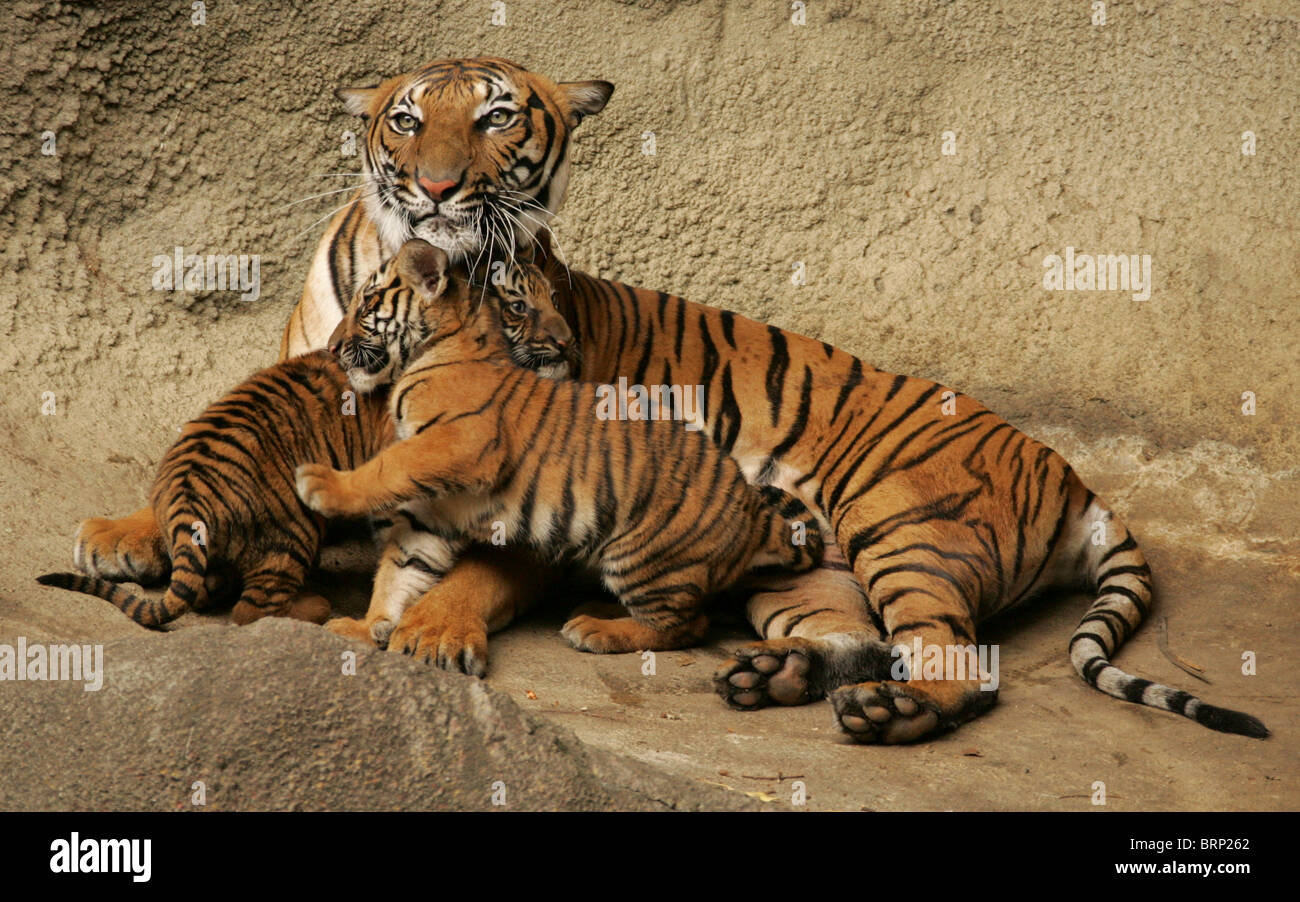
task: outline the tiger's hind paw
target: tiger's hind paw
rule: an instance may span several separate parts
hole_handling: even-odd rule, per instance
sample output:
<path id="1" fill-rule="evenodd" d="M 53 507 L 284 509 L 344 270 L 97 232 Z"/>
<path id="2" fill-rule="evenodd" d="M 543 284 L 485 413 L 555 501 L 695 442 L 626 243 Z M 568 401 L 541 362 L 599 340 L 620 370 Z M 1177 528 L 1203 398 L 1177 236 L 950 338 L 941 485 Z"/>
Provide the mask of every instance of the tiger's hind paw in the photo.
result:
<path id="1" fill-rule="evenodd" d="M 939 707 L 918 690 L 902 683 L 888 681 L 863 683 L 841 687 L 831 693 L 830 697 L 838 726 L 853 742 L 894 744 L 912 742 L 933 733 L 940 725 Z"/>
<path id="2" fill-rule="evenodd" d="M 773 704 L 785 706 L 805 704 L 824 694 L 815 687 L 811 675 L 821 653 L 810 641 L 796 638 L 755 642 L 740 647 L 719 667 L 714 676 L 715 689 L 731 707 L 743 710 L 755 710 Z"/>

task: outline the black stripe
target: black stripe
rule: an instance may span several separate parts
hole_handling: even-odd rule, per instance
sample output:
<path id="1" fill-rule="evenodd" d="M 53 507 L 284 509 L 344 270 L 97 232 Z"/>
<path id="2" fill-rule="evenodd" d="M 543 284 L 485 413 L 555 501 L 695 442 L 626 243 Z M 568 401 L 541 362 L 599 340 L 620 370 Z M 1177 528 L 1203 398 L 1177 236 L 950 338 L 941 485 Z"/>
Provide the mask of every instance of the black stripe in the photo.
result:
<path id="1" fill-rule="evenodd" d="M 1146 689 L 1153 685 L 1152 681 L 1139 678 L 1132 678 L 1124 688 L 1125 697 L 1128 701 L 1136 703 L 1142 703 L 1142 697 Z"/>
<path id="2" fill-rule="evenodd" d="M 1108 570 L 1097 578 L 1096 583 L 1099 587 L 1103 585 L 1112 577 L 1124 574 L 1132 574 L 1143 578 L 1143 581 L 1149 583 L 1151 572 L 1148 565 L 1144 564 L 1140 565 L 1132 565 L 1115 567 Z"/>
<path id="3" fill-rule="evenodd" d="M 773 621 L 779 616 L 801 606 L 798 604 L 794 604 L 777 610 L 768 616 L 763 622 L 758 631 L 766 639 L 768 629 Z"/>
<path id="4" fill-rule="evenodd" d="M 779 422 L 784 384 L 790 361 L 788 346 L 784 335 L 780 329 L 769 325 L 768 329 L 771 346 L 771 355 L 765 378 L 766 391 L 770 409 L 773 427 Z"/>
<path id="5" fill-rule="evenodd" d="M 914 587 L 907 587 L 895 591 L 884 597 L 879 604 L 873 606 L 877 612 L 883 615 L 886 608 L 907 595 L 912 594 L 921 594 L 926 595 L 938 601 L 943 601 L 933 593 L 925 589 Z"/>
<path id="6" fill-rule="evenodd" d="M 834 612 L 832 608 L 820 608 L 802 613 L 790 619 L 785 625 L 783 629 L 783 634 L 788 637 L 796 626 L 804 620 L 817 614 L 823 613 Z"/>
<path id="7" fill-rule="evenodd" d="M 1148 616 L 1149 610 L 1146 604 L 1137 593 L 1124 587 L 1116 586 L 1108 587 L 1101 591 L 1102 596 L 1114 594 L 1120 595 L 1130 600 L 1135 606 L 1144 619 Z"/>
<path id="8" fill-rule="evenodd" d="M 834 415 L 838 415 L 850 394 L 855 388 L 863 383 L 863 369 L 861 361 L 855 357 L 852 362 L 848 376 L 841 388 L 833 408 Z"/>
<path id="9" fill-rule="evenodd" d="M 933 627 L 937 628 L 938 624 L 931 620 L 926 620 L 914 621 L 898 625 L 893 628 L 890 633 L 891 638 L 898 633 L 923 627 Z"/>
<path id="10" fill-rule="evenodd" d="M 1101 559 L 1097 564 L 1098 569 L 1117 554 L 1135 549 L 1137 546 L 1131 534 L 1126 540 L 1110 549 Z"/>
<path id="11" fill-rule="evenodd" d="M 771 451 L 771 461 L 777 461 L 797 443 L 804 433 L 808 423 L 811 404 L 812 384 L 813 380 L 811 368 L 805 364 L 804 371 L 804 377 L 801 388 L 799 405 L 794 420 L 782 441 Z"/>

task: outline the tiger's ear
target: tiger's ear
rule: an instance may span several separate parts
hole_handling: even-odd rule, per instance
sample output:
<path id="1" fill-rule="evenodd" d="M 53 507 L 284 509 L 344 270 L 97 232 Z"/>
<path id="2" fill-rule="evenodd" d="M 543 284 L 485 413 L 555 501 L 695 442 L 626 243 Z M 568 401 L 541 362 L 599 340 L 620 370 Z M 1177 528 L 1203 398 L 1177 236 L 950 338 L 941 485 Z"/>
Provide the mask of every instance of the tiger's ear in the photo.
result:
<path id="1" fill-rule="evenodd" d="M 343 101 L 348 111 L 353 115 L 369 120 L 370 116 L 369 110 L 371 102 L 378 92 L 379 85 L 365 87 L 343 87 L 336 91 L 336 97 Z"/>
<path id="2" fill-rule="evenodd" d="M 404 244 L 398 254 L 397 269 L 404 282 L 412 287 L 426 300 L 438 299 L 446 289 L 448 280 L 449 258 L 443 250 L 421 239 L 412 239 Z"/>
<path id="3" fill-rule="evenodd" d="M 614 91 L 614 84 L 604 81 L 592 80 L 579 82 L 566 82 L 558 84 L 564 103 L 568 123 L 571 128 L 576 126 L 587 116 L 596 114 L 602 111 Z"/>

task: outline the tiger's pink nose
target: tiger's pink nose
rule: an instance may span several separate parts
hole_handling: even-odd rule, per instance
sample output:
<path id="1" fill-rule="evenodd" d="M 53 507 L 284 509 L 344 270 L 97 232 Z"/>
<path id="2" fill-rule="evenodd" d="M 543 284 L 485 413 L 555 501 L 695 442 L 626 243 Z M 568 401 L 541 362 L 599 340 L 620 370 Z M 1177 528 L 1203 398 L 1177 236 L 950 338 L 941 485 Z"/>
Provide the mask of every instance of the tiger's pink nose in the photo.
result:
<path id="1" fill-rule="evenodd" d="M 445 195 L 457 184 L 454 180 L 447 180 L 435 182 L 428 178 L 422 176 L 418 178 L 418 183 L 435 202 L 440 202 L 445 199 Z"/>

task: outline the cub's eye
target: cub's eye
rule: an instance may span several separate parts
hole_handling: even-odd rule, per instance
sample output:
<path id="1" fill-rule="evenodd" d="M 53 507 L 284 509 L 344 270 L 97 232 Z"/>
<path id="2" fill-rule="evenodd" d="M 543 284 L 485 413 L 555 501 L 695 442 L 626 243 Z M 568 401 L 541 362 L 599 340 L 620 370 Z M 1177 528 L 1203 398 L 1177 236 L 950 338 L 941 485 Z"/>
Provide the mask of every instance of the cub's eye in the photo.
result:
<path id="1" fill-rule="evenodd" d="M 404 132 L 409 132 L 414 131 L 419 124 L 419 120 L 410 114 L 405 112 L 400 112 L 392 117 L 391 121 L 398 130 Z"/>
<path id="2" fill-rule="evenodd" d="M 492 127 L 501 127 L 507 124 L 513 120 L 515 115 L 514 111 L 503 107 L 499 107 L 490 111 L 484 116 L 482 121 Z"/>
<path id="3" fill-rule="evenodd" d="M 515 300 L 508 303 L 507 307 L 510 312 L 518 316 L 523 316 L 527 311 L 527 306 L 525 302 L 519 300 Z"/>

